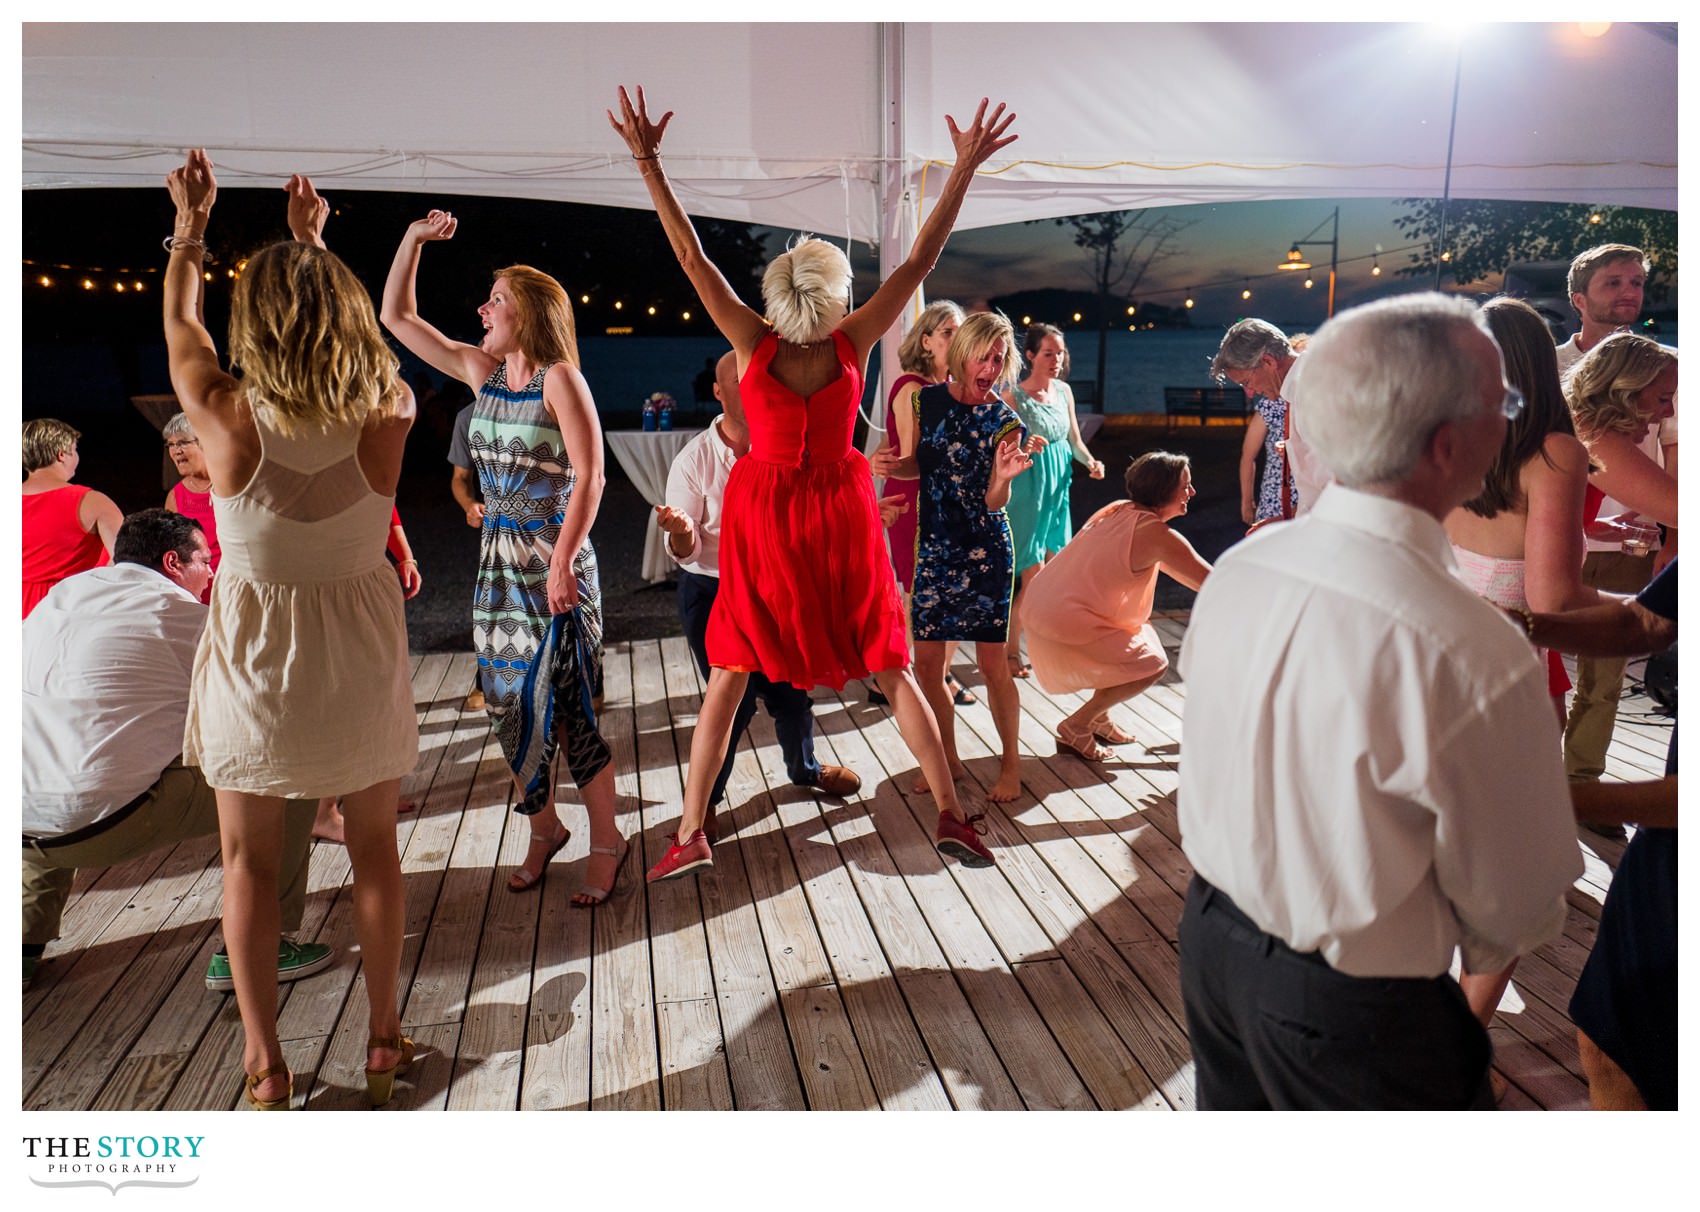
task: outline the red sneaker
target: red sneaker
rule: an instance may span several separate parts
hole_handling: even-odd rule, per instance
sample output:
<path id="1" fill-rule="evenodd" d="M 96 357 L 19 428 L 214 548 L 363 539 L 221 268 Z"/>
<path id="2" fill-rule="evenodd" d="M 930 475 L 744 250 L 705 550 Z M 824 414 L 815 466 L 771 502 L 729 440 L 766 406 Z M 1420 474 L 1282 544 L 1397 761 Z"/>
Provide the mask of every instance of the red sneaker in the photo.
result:
<path id="1" fill-rule="evenodd" d="M 681 844 L 676 835 L 666 835 L 670 842 L 668 852 L 647 872 L 647 881 L 651 883 L 679 877 L 702 868 L 712 868 L 713 863 L 710 844 L 703 830 L 697 829 L 688 840 Z"/>
<path id="2" fill-rule="evenodd" d="M 981 868 L 994 865 L 995 858 L 979 837 L 987 831 L 983 813 L 969 816 L 966 821 L 959 821 L 950 813 L 940 813 L 936 831 L 936 847 L 941 854 L 955 858 L 966 867 Z"/>

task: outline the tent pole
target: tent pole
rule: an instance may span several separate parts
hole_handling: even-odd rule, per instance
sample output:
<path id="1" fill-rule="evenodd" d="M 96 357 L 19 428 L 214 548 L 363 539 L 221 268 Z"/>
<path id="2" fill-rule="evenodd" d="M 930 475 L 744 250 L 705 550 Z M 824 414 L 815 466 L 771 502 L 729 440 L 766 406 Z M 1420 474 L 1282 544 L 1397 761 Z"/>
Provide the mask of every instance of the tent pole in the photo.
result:
<path id="1" fill-rule="evenodd" d="M 879 276 L 882 283 L 902 263 L 913 241 L 914 221 L 911 216 L 912 194 L 908 179 L 909 162 L 904 113 L 904 22 L 880 23 L 880 94 L 883 110 L 881 123 Z M 913 316 L 907 311 L 902 321 L 880 341 L 879 382 L 871 414 L 883 426 L 885 414 L 884 402 L 890 386 L 901 373 L 897 349 L 900 338 Z M 871 428 L 865 449 L 870 452 L 887 443 L 883 431 Z"/>

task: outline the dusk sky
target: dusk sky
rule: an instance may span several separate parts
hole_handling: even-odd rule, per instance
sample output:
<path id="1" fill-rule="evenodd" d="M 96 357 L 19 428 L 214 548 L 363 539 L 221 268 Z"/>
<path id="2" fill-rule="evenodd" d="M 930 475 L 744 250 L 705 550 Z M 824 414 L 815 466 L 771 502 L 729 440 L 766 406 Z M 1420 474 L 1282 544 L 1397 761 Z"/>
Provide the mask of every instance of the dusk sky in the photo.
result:
<path id="1" fill-rule="evenodd" d="M 1168 305 L 1179 305 L 1190 291 L 1196 300 L 1196 322 L 1226 322 L 1251 311 L 1272 319 L 1315 324 L 1326 316 L 1327 245 L 1307 245 L 1303 250 L 1312 263 L 1315 286 L 1307 292 L 1301 284 L 1306 274 L 1276 271 L 1291 244 L 1321 225 L 1317 238 L 1327 240 L 1334 201 L 1317 199 L 1153 208 L 1153 214 L 1171 215 L 1192 225 L 1173 240 L 1178 254 L 1153 267 L 1137 296 Z M 966 299 L 1044 287 L 1090 289 L 1088 255 L 1073 244 L 1071 229 L 1048 222 L 955 232 L 928 284 L 929 295 Z M 1382 276 L 1371 276 L 1372 256 L 1378 243 L 1386 251 L 1408 244 L 1392 223 L 1403 211 L 1395 200 L 1349 199 L 1340 202 L 1338 308 L 1414 284 L 1391 271 L 1407 263 L 1407 253 L 1388 253 L 1381 258 Z M 1249 303 L 1239 297 L 1248 277 L 1254 294 Z"/>

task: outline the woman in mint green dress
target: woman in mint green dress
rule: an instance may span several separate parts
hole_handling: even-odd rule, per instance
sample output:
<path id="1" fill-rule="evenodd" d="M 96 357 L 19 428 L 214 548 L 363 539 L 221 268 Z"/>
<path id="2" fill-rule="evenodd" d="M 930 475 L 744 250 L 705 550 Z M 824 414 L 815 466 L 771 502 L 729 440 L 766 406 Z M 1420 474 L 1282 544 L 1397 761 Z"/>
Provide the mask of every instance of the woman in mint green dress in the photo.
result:
<path id="1" fill-rule="evenodd" d="M 1015 567 L 1020 577 L 1011 613 L 1008 659 L 1014 677 L 1029 677 L 1032 669 L 1020 656 L 1022 589 L 1050 555 L 1060 552 L 1072 536 L 1069 496 L 1073 461 L 1083 463 L 1092 479 L 1103 479 L 1104 465 L 1092 457 L 1081 436 L 1072 391 L 1062 377 L 1068 370 L 1068 355 L 1062 331 L 1053 325 L 1035 323 L 1026 330 L 1023 352 L 1030 368 L 1028 375 L 1004 397 L 1015 410 L 1029 434 L 1044 438 L 1047 445 L 1034 456 L 1032 468 L 1012 483 L 1007 513 L 1014 541 Z"/>

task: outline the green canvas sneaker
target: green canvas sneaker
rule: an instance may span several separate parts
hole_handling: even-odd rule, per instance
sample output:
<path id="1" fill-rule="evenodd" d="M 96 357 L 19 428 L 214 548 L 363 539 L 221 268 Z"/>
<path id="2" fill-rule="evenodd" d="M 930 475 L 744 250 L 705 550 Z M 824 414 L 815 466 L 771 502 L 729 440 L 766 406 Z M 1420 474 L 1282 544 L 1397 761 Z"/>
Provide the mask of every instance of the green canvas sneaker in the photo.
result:
<path id="1" fill-rule="evenodd" d="M 279 944 L 277 978 L 280 982 L 293 981 L 316 973 L 329 965 L 334 957 L 329 945 L 314 943 L 301 944 L 283 938 Z M 233 992 L 234 984 L 226 951 L 221 947 L 210 960 L 205 980 L 206 988 L 220 992 Z"/>

